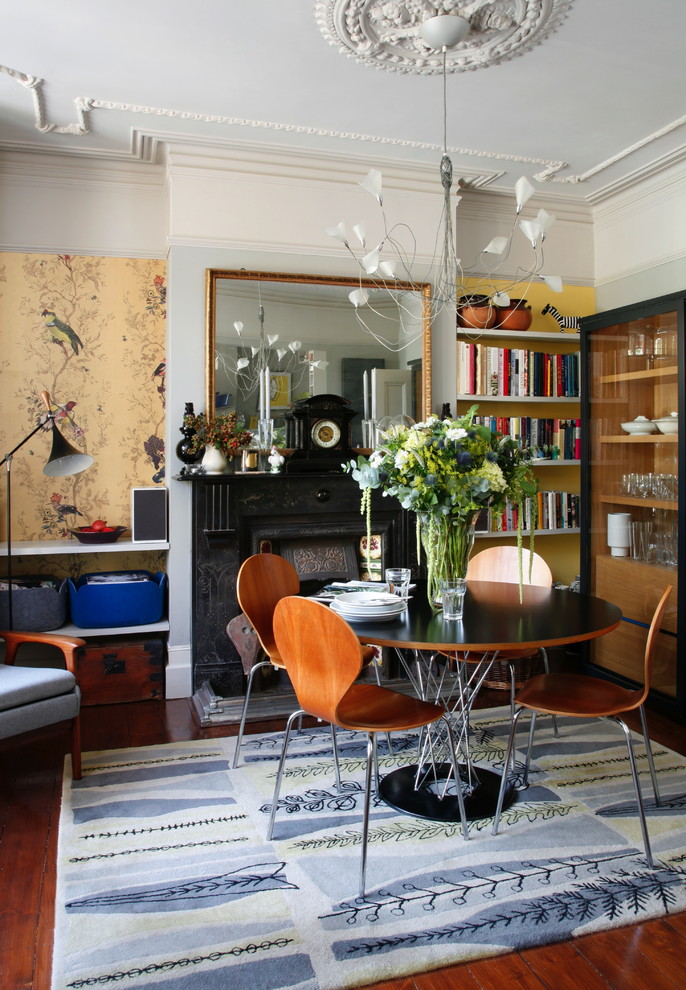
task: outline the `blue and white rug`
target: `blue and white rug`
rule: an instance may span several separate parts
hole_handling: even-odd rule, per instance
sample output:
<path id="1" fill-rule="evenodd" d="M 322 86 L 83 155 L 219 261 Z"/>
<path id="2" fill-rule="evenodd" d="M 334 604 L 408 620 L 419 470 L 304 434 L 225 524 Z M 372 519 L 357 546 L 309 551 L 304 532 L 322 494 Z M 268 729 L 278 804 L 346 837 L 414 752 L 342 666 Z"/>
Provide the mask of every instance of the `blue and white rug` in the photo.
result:
<path id="1" fill-rule="evenodd" d="M 530 785 L 503 816 L 499 835 L 491 836 L 491 819 L 474 821 L 465 843 L 459 827 L 406 816 L 377 800 L 372 810 L 366 901 L 356 898 L 365 738 L 358 733 L 338 733 L 344 789 L 336 791 L 328 727 L 293 735 L 273 841 L 265 840 L 281 734 L 247 736 L 238 770 L 229 769 L 235 739 L 208 740 L 86 754 L 82 782 L 65 781 L 59 839 L 53 990 L 98 986 L 153 990 L 338 990 L 555 941 L 686 909 L 686 760 L 665 748 L 654 746 L 664 805 L 647 811 L 656 869 L 646 868 L 622 731 L 608 722 L 563 722 L 558 740 L 540 718 Z M 475 713 L 472 750 L 477 764 L 496 770 L 502 767 L 509 712 L 501 709 Z M 391 756 L 380 739 L 381 773 L 413 761 L 415 739 L 396 735 Z M 652 795 L 642 744 L 638 744 L 639 764 L 648 806 Z"/>

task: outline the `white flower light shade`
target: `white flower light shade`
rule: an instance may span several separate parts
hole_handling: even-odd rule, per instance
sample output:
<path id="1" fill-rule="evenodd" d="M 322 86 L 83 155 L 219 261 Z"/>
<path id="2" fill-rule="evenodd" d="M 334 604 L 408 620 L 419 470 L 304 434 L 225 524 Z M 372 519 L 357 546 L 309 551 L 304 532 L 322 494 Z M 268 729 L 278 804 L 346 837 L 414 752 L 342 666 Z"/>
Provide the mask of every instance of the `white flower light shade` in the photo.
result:
<path id="1" fill-rule="evenodd" d="M 398 277 L 395 262 L 383 261 L 379 265 L 378 271 L 386 277 L 392 279 L 397 279 Z"/>
<path id="2" fill-rule="evenodd" d="M 347 237 L 344 223 L 341 221 L 334 227 L 326 228 L 326 233 L 330 236 L 346 246 L 348 245 Z"/>
<path id="3" fill-rule="evenodd" d="M 378 247 L 367 254 L 362 260 L 362 266 L 367 274 L 373 274 L 378 270 L 380 259 L 380 253 Z"/>
<path id="4" fill-rule="evenodd" d="M 369 299 L 369 292 L 365 289 L 356 289 L 350 292 L 348 298 L 355 308 L 358 308 L 366 305 Z"/>
<path id="5" fill-rule="evenodd" d="M 541 278 L 553 292 L 562 292 L 563 288 L 561 277 L 557 275 L 542 275 Z"/>
<path id="6" fill-rule="evenodd" d="M 302 342 L 298 340 L 295 340 L 290 342 L 288 346 L 290 350 L 294 353 L 299 350 L 300 350 L 302 346 Z"/>
<path id="7" fill-rule="evenodd" d="M 508 238 L 504 236 L 497 236 L 492 239 L 484 249 L 483 253 L 502 255 L 506 249 L 508 244 Z"/>
<path id="8" fill-rule="evenodd" d="M 494 294 L 492 300 L 493 304 L 501 307 L 505 306 L 509 306 L 510 302 L 510 297 L 508 293 L 503 291 L 499 291 Z"/>
<path id="9" fill-rule="evenodd" d="M 365 178 L 359 184 L 363 189 L 371 194 L 381 206 L 382 202 L 382 173 L 378 170 L 374 169 L 370 169 Z"/>
<path id="10" fill-rule="evenodd" d="M 541 235 L 541 227 L 538 221 L 520 220 L 519 223 L 520 228 L 526 237 L 527 237 L 534 248 L 536 247 L 538 240 Z"/>
<path id="11" fill-rule="evenodd" d="M 276 353 L 279 360 L 280 361 L 282 361 L 284 357 L 287 353 L 287 349 L 285 348 L 279 348 Z"/>
<path id="12" fill-rule="evenodd" d="M 544 241 L 555 221 L 555 216 L 542 209 L 537 212 L 536 221 L 539 224 L 541 232 L 541 240 Z"/>
<path id="13" fill-rule="evenodd" d="M 239 371 L 248 366 L 250 363 L 249 359 L 242 357 L 237 360 L 236 367 L 238 371 Z"/>
<path id="14" fill-rule="evenodd" d="M 240 336 L 241 336 L 244 324 L 240 321 L 235 321 L 234 323 L 234 327 L 239 337 Z"/>
<path id="15" fill-rule="evenodd" d="M 366 231 L 365 224 L 362 222 L 353 226 L 353 232 L 357 238 L 360 244 L 363 248 L 366 247 Z"/>
<path id="16" fill-rule="evenodd" d="M 267 335 L 267 340 L 268 344 L 270 347 L 274 345 L 278 340 L 279 339 L 279 335 L 277 334 L 275 335 Z"/>
<path id="17" fill-rule="evenodd" d="M 517 205 L 517 213 L 519 214 L 534 192 L 534 188 L 526 177 L 522 176 L 517 181 L 515 185 L 515 193 Z"/>

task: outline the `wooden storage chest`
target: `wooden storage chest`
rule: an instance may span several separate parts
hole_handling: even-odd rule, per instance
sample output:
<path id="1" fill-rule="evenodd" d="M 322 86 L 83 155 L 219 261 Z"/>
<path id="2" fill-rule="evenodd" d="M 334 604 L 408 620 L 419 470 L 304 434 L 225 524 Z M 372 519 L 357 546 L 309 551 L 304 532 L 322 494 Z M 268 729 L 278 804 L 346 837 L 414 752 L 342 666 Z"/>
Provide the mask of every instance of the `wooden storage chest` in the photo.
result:
<path id="1" fill-rule="evenodd" d="M 90 641 L 78 651 L 78 680 L 82 695 L 82 706 L 108 704 L 164 698 L 165 642 L 160 636 L 122 640 L 118 636 Z"/>

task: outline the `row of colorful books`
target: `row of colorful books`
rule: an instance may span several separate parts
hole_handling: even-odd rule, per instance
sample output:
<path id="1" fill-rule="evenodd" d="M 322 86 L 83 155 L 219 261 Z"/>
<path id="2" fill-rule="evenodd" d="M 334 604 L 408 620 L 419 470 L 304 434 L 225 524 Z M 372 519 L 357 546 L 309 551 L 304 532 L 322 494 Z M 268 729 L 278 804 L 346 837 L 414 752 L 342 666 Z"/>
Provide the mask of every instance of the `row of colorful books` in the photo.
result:
<path id="1" fill-rule="evenodd" d="M 537 493 L 535 504 L 531 498 L 527 499 L 523 506 L 522 528 L 529 531 L 532 527 L 532 520 L 535 520 L 535 529 L 551 531 L 574 529 L 579 528 L 579 517 L 580 495 L 564 491 L 541 491 Z M 477 524 L 477 531 L 482 533 L 497 532 L 515 532 L 518 527 L 518 505 L 509 503 L 504 512 L 500 513 L 491 510 L 483 511 Z"/>
<path id="2" fill-rule="evenodd" d="M 521 446 L 532 450 L 534 456 L 569 460 L 580 459 L 581 437 L 581 419 L 542 418 L 513 416 L 509 417 L 475 416 L 474 423 L 487 426 L 492 432 L 496 431 L 503 435 L 511 437 L 519 442 Z"/>
<path id="3" fill-rule="evenodd" d="M 525 349 L 499 347 L 462 340 L 457 340 L 457 388 L 460 395 L 478 395 L 564 397 L 579 397 L 579 352 L 564 354 L 549 353 Z"/>

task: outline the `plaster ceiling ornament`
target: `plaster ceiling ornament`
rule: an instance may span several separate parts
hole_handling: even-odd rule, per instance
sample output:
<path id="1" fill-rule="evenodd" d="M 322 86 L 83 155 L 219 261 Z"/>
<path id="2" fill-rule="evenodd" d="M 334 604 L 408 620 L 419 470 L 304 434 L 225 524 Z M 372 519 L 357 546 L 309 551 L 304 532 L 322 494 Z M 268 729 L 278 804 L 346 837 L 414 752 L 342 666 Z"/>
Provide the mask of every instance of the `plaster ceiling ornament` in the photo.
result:
<path id="1" fill-rule="evenodd" d="M 441 53 L 429 45 L 422 35 L 422 27 L 428 19 L 448 14 L 463 22 L 463 37 L 447 52 L 445 72 L 470 71 L 507 61 L 528 51 L 543 41 L 558 28 L 575 0 L 429 0 L 316 0 L 315 17 L 324 37 L 344 55 L 379 69 L 423 75 L 441 74 L 444 69 Z"/>

